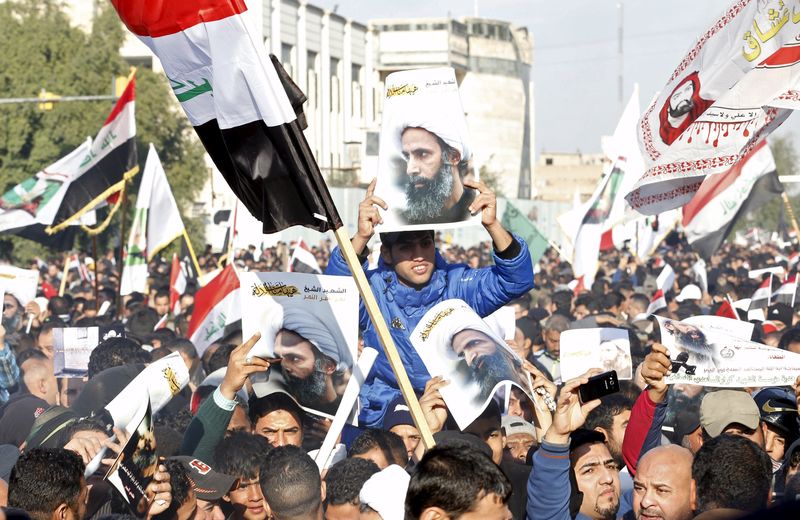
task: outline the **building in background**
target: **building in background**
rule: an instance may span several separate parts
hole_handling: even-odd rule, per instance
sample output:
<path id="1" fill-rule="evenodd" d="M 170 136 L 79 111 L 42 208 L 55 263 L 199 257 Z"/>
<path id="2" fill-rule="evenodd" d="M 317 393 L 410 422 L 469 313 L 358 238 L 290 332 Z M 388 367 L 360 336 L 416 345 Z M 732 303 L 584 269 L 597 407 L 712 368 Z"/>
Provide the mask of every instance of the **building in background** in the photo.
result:
<path id="1" fill-rule="evenodd" d="M 395 71 L 418 67 L 452 66 L 456 71 L 473 149 L 473 167 L 493 183 L 500 194 L 512 198 L 529 199 L 537 196 L 534 182 L 534 104 L 532 74 L 533 40 L 527 29 L 501 21 L 479 18 L 393 19 L 371 21 L 367 25 L 302 1 L 290 0 L 263 0 L 249 3 L 251 17 L 267 50 L 278 57 L 309 100 L 304 107 L 308 123 L 306 136 L 322 172 L 330 186 L 354 186 L 367 184 L 376 174 L 383 88 L 385 76 Z M 209 218 L 217 208 L 231 207 L 233 195 L 216 169 L 208 160 L 207 180 L 195 206 L 187 209 L 193 217 Z M 159 62 L 138 39 L 129 33 L 120 52 L 130 64 L 161 70 Z M 88 31 L 101 0 L 68 0 L 64 5 L 73 22 Z"/>
<path id="2" fill-rule="evenodd" d="M 536 193 L 536 198 L 544 201 L 573 202 L 577 194 L 581 201 L 586 201 L 592 194 L 601 176 L 605 158 L 603 153 L 586 154 L 579 152 L 542 152 L 539 156 L 537 165 L 534 189 Z"/>
<path id="3" fill-rule="evenodd" d="M 526 28 L 516 27 L 508 22 L 479 18 L 432 18 L 428 19 L 387 19 L 370 21 L 369 26 L 374 36 L 375 68 L 380 81 L 393 71 L 425 67 L 449 66 L 455 69 L 473 150 L 473 168 L 492 178 L 498 192 L 507 197 L 527 199 L 534 195 L 531 184 L 534 160 L 534 103 L 531 73 L 533 41 Z"/>

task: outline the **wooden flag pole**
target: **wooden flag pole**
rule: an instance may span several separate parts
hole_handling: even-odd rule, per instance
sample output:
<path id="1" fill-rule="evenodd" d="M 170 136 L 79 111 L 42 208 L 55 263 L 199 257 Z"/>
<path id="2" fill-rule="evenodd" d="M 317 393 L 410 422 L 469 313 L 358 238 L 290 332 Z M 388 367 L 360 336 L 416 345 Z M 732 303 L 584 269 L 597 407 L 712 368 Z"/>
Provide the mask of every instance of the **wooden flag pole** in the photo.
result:
<path id="1" fill-rule="evenodd" d="M 797 240 L 800 241 L 800 228 L 797 221 L 792 207 L 786 191 L 782 191 L 782 197 L 786 211 L 792 223 L 793 227 L 795 231 Z"/>
<path id="2" fill-rule="evenodd" d="M 434 439 L 400 357 L 364 272 L 343 225 L 334 231 L 335 235 L 340 248 L 353 276 L 367 311 L 383 347 L 396 378 L 401 392 L 409 408 L 410 413 L 417 428 L 420 433 L 421 439 L 426 450 L 435 446 Z"/>
<path id="3" fill-rule="evenodd" d="M 189 238 L 188 232 L 184 226 L 183 233 L 183 237 L 185 241 L 198 279 L 201 275 L 200 267 L 192 244 Z"/>
<path id="4" fill-rule="evenodd" d="M 69 267 L 70 253 L 65 251 L 64 258 L 64 266 L 58 295 L 63 297 L 66 289 L 67 279 L 69 271 Z"/>
<path id="5" fill-rule="evenodd" d="M 121 294 L 122 286 L 122 281 L 125 257 L 125 249 L 127 244 L 126 227 L 128 208 L 128 204 L 127 187 L 128 181 L 126 180 L 123 186 L 122 192 L 120 238 L 120 248 L 118 264 L 118 273 L 117 310 L 117 316 L 123 316 L 123 298 Z"/>
<path id="6" fill-rule="evenodd" d="M 92 243 L 93 266 L 94 278 L 93 282 L 94 290 L 94 297 L 95 311 L 99 311 L 99 300 L 98 277 L 98 265 L 99 261 L 98 257 L 97 236 L 96 234 L 91 235 Z"/>

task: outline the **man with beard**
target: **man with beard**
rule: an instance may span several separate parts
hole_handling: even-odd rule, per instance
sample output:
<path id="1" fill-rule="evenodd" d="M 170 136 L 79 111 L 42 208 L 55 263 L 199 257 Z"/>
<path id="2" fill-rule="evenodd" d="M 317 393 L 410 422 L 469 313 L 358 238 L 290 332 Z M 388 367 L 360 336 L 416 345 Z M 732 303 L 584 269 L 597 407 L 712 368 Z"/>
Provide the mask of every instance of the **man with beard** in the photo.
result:
<path id="1" fill-rule="evenodd" d="M 296 397 L 301 404 L 331 414 L 335 413 L 352 370 L 352 358 L 344 338 L 334 323 L 330 325 L 325 323 L 305 309 L 297 308 L 283 308 L 282 316 L 273 318 L 273 328 L 278 328 L 274 345 L 274 354 L 281 358 L 280 369 L 291 394 Z"/>
<path id="2" fill-rule="evenodd" d="M 473 268 L 463 264 L 448 264 L 438 252 L 433 231 L 428 230 L 382 233 L 379 266 L 365 273 L 373 293 L 390 330 L 414 391 L 421 392 L 431 376 L 411 342 L 411 333 L 430 309 L 448 299 L 461 299 L 480 317 L 485 317 L 533 288 L 533 267 L 529 249 L 522 238 L 507 231 L 498 217 L 496 195 L 482 182 L 470 182 L 480 193 L 470 206 L 471 213 L 481 213 L 481 222 L 493 243 L 492 266 Z M 400 394 L 399 385 L 363 302 L 360 307 L 360 326 L 365 347 L 379 348 L 379 354 L 360 392 L 361 411 L 358 422 L 368 427 L 380 427 L 388 404 Z M 379 208 L 388 209 L 386 202 L 374 195 L 375 185 L 374 180 L 368 188 L 364 199 L 359 206 L 357 231 L 351 239 L 352 248 L 361 255 L 362 266 L 367 269 L 365 252 L 377 226 L 383 221 Z M 338 246 L 331 253 L 326 275 L 353 276 Z"/>
<path id="3" fill-rule="evenodd" d="M 590 377 L 601 371 L 593 369 L 566 383 L 560 393 L 552 424 L 547 430 L 540 447 L 533 456 L 533 468 L 528 483 L 528 498 L 527 517 L 558 520 L 581 519 L 611 520 L 628 512 L 620 509 L 620 495 L 619 468 L 605 444 L 603 435 L 595 431 L 584 429 L 583 426 L 589 413 L 601 404 L 599 399 L 581 403 L 579 396 L 579 387 L 587 383 Z"/>
<path id="4" fill-rule="evenodd" d="M 453 350 L 468 368 L 471 380 L 475 382 L 481 389 L 477 399 L 482 402 L 493 394 L 495 386 L 502 381 L 512 381 L 525 387 L 526 383 L 523 379 L 521 372 L 521 363 L 485 333 L 479 330 L 466 328 L 453 335 L 451 345 Z"/>
<path id="5" fill-rule="evenodd" d="M 714 102 L 700 97 L 700 79 L 696 70 L 683 79 L 675 88 L 660 111 L 659 117 L 660 121 L 659 130 L 660 138 L 669 146 Z"/>
<path id="6" fill-rule="evenodd" d="M 630 475 L 625 467 L 622 452 L 622 447 L 627 427 L 630 419 L 633 402 L 623 394 L 618 393 L 606 396 L 601 399 L 602 404 L 591 412 L 587 417 L 585 427 L 603 434 L 608 449 L 617 464 L 621 468 L 620 475 L 621 493 L 633 489 L 633 482 Z"/>
<path id="7" fill-rule="evenodd" d="M 664 320 L 662 329 L 673 337 L 676 354 L 679 355 L 681 351 L 689 355 L 687 359 L 676 357 L 672 360 L 678 362 L 673 370 L 676 372 L 682 368 L 689 370 L 700 368 L 706 369 L 719 367 L 721 359 L 715 347 L 708 343 L 706 336 L 698 327 L 678 321 Z"/>
<path id="8" fill-rule="evenodd" d="M 434 132 L 435 126 L 428 124 L 424 126 L 408 126 L 401 131 L 401 143 L 402 153 L 407 162 L 405 176 L 401 176 L 407 199 L 403 216 L 408 224 L 427 224 L 458 221 L 465 220 L 469 215 L 469 207 L 475 196 L 475 192 L 464 188 L 463 179 L 467 169 L 468 152 L 461 143 L 454 140 L 447 142 Z"/>

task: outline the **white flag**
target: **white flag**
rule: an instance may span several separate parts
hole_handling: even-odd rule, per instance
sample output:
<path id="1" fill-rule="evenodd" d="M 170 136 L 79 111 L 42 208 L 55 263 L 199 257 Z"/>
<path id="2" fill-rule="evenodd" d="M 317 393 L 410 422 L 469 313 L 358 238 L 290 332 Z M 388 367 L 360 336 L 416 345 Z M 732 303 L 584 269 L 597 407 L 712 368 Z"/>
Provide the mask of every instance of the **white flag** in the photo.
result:
<path id="1" fill-rule="evenodd" d="M 123 272 L 121 294 L 125 295 L 134 292 L 145 292 L 147 283 L 147 263 L 161 250 L 183 234 L 184 226 L 164 170 L 154 146 L 150 144 L 147 158 L 136 202 L 136 209 L 129 239 Z"/>

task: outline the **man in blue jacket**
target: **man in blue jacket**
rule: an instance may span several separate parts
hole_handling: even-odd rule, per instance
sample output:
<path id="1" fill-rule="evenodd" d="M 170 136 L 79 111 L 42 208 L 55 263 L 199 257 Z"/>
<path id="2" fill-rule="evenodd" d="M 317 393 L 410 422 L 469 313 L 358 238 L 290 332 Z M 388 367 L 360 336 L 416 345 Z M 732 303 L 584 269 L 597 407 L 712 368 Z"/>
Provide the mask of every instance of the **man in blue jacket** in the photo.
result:
<path id="1" fill-rule="evenodd" d="M 430 376 L 410 341 L 410 334 L 427 311 L 436 304 L 447 299 L 456 298 L 466 301 L 482 318 L 533 289 L 533 265 L 527 245 L 522 239 L 504 229 L 497 217 L 495 194 L 482 182 L 464 181 L 464 185 L 479 191 L 469 208 L 471 214 L 482 213 L 481 221 L 493 241 L 495 266 L 473 269 L 463 264 L 447 264 L 436 249 L 432 230 L 381 234 L 381 259 L 378 268 L 366 273 L 373 292 L 391 333 L 414 389 L 421 394 Z M 396 380 L 363 304 L 360 314 L 360 327 L 363 332 L 364 345 L 379 350 L 379 355 L 361 391 L 362 408 L 359 420 L 365 427 L 380 427 L 388 404 L 400 394 Z M 366 196 L 359 206 L 358 229 L 351 242 L 356 252 L 365 254 L 367 244 L 374 234 L 374 227 L 382 222 L 379 210 L 388 208 L 385 202 L 374 195 L 375 181 L 368 188 Z M 326 274 L 349 276 L 350 272 L 338 247 L 332 252 Z"/>

